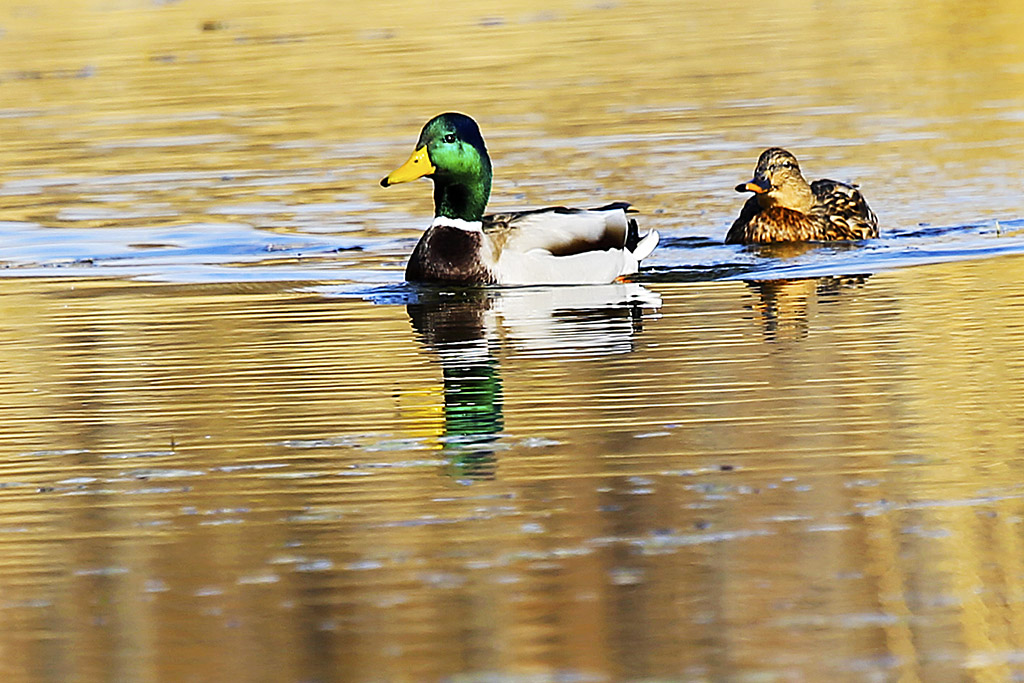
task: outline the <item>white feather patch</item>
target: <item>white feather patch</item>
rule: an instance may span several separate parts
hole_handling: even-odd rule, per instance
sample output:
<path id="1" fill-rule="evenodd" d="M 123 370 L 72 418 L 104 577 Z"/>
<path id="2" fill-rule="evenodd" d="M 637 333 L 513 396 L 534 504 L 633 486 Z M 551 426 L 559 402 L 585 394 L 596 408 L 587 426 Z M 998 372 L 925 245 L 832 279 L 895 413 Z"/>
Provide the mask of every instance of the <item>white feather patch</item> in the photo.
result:
<path id="1" fill-rule="evenodd" d="M 436 216 L 432 222 L 431 227 L 438 227 L 440 226 L 457 228 L 469 232 L 483 232 L 481 221 L 467 221 L 460 219 L 441 216 Z"/>
<path id="2" fill-rule="evenodd" d="M 652 253 L 659 243 L 660 237 L 659 233 L 655 230 L 651 230 L 639 241 L 633 254 L 637 261 L 641 261 L 645 259 Z"/>
<path id="3" fill-rule="evenodd" d="M 563 284 L 603 284 L 611 282 L 620 276 L 635 273 L 639 270 L 639 263 L 633 254 L 624 249 L 586 252 L 565 256 L 555 256 L 543 250 L 536 249 L 526 253 L 503 251 L 495 269 L 499 284 L 509 286 Z"/>
<path id="4" fill-rule="evenodd" d="M 624 244 L 627 230 L 627 220 L 625 212 L 620 209 L 601 211 L 582 211 L 571 213 L 541 212 L 524 216 L 514 221 L 515 231 L 504 248 L 526 253 L 536 249 L 554 251 L 577 242 L 600 242 L 607 236 L 611 236 L 616 243 Z"/>

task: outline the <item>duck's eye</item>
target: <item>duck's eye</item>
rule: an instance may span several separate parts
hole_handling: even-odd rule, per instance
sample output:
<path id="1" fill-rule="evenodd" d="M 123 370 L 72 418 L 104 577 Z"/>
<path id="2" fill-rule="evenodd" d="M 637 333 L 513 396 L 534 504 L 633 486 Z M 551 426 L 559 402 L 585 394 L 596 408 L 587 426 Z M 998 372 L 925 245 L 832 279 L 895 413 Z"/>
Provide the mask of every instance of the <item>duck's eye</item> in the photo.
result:
<path id="1" fill-rule="evenodd" d="M 456 135 L 453 133 L 448 133 L 450 134 L 446 134 L 443 138 L 443 141 L 450 144 L 455 142 L 456 140 Z"/>

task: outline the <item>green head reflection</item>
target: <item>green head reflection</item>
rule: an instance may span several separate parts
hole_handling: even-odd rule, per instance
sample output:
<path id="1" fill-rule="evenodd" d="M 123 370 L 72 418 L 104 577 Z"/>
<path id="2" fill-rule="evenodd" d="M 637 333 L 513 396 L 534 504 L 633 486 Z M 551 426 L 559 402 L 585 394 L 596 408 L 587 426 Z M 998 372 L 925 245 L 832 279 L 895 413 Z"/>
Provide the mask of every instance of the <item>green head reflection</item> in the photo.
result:
<path id="1" fill-rule="evenodd" d="M 427 347 L 436 354 L 442 365 L 443 391 L 443 451 L 450 463 L 450 473 L 453 477 L 478 479 L 495 477 L 496 468 L 496 444 L 504 427 L 502 384 L 499 363 L 489 348 L 484 318 L 489 307 L 489 298 L 480 290 L 467 290 L 450 299 L 421 301 L 406 306 L 413 327 Z"/>
<path id="2" fill-rule="evenodd" d="M 495 475 L 496 463 L 494 445 L 504 427 L 502 404 L 502 386 L 497 359 L 489 356 L 484 360 L 465 365 L 459 364 L 443 369 L 444 386 L 445 451 L 450 457 L 454 475 L 473 478 L 491 478 Z"/>

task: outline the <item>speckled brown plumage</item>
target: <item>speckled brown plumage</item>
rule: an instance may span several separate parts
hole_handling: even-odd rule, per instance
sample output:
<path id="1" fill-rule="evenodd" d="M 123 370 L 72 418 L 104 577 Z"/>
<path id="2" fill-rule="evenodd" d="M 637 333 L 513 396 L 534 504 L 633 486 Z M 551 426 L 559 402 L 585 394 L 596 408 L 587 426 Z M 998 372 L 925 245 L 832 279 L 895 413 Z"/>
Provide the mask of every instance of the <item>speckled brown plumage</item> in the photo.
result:
<path id="1" fill-rule="evenodd" d="M 853 240 L 870 239 L 878 236 L 877 218 L 856 186 L 825 179 L 808 184 L 801 173 L 795 156 L 780 148 L 771 148 L 761 154 L 752 180 L 737 186 L 736 191 L 752 191 L 756 193 L 744 205 L 739 216 L 730 228 L 725 241 L 731 244 L 756 244 L 778 242 Z"/>

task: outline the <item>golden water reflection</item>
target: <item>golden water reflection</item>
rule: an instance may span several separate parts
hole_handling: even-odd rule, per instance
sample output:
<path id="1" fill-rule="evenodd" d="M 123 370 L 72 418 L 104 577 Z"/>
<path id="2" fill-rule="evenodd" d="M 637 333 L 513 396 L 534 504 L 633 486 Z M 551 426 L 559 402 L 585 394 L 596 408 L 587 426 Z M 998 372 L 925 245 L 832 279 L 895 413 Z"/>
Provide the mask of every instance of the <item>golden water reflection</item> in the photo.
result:
<path id="1" fill-rule="evenodd" d="M 768 339 L 798 339 L 808 335 L 810 319 L 814 316 L 811 308 L 843 294 L 844 290 L 857 288 L 867 280 L 868 275 L 850 275 L 800 279 L 756 280 L 747 282 L 748 287 L 757 295 L 753 307 Z"/>
<path id="2" fill-rule="evenodd" d="M 1012 277 L 1018 258 L 881 273 L 804 310 L 801 334 L 783 341 L 765 334 L 750 286 L 741 282 L 665 284 L 587 300 L 575 288 L 514 292 L 429 293 L 403 306 L 325 297 L 283 284 L 208 286 L 2 280 L 5 321 L 1 355 L 0 530 L 0 643 L 9 680 L 123 679 L 158 680 L 273 678 L 277 680 L 429 680 L 452 676 L 569 676 L 592 679 L 943 680 L 1010 680 L 1019 667 L 1022 500 L 1019 436 L 1024 366 L 1017 360 L 1023 327 L 966 324 L 958 313 L 983 307 L 999 320 L 1013 319 L 1022 291 Z"/>
<path id="3" fill-rule="evenodd" d="M 404 397 L 412 410 L 420 411 L 425 420 L 416 433 L 433 437 L 451 461 L 454 476 L 493 477 L 497 459 L 492 444 L 504 427 L 501 369 L 502 345 L 507 345 L 512 352 L 542 354 L 550 358 L 608 355 L 631 352 L 635 335 L 642 331 L 645 306 L 649 314 L 661 305 L 660 296 L 636 284 L 609 285 L 566 288 L 533 288 L 504 290 L 424 290 L 407 308 L 414 331 L 441 362 L 443 378 L 443 416 L 435 416 L 416 394 Z M 443 427 L 431 430 L 430 423 L 443 421 Z"/>
<path id="4" fill-rule="evenodd" d="M 0 6 L 0 219 L 0 679 L 7 681 L 378 681 L 382 680 L 1001 681 L 1024 678 L 1021 523 L 1024 381 L 1021 268 L 1019 227 L 1024 4 L 881 1 L 802 3 L 517 0 L 493 3 L 182 2 L 51 0 Z M 608 298 L 585 288 L 432 294 L 400 286 L 403 262 L 431 215 L 428 187 L 395 198 L 376 184 L 429 116 L 456 108 L 480 120 L 496 167 L 492 209 L 628 199 L 665 240 L 648 265 L 659 275 Z M 768 145 L 792 148 L 809 174 L 859 182 L 884 227 L 878 243 L 797 255 L 734 250 L 719 244 L 741 203 L 733 188 Z M 786 271 L 777 280 L 678 282 L 782 259 L 817 266 L 816 279 Z M 865 270 L 857 266 L 887 248 L 897 257 Z M 1009 230 L 970 231 L 999 219 Z"/>

